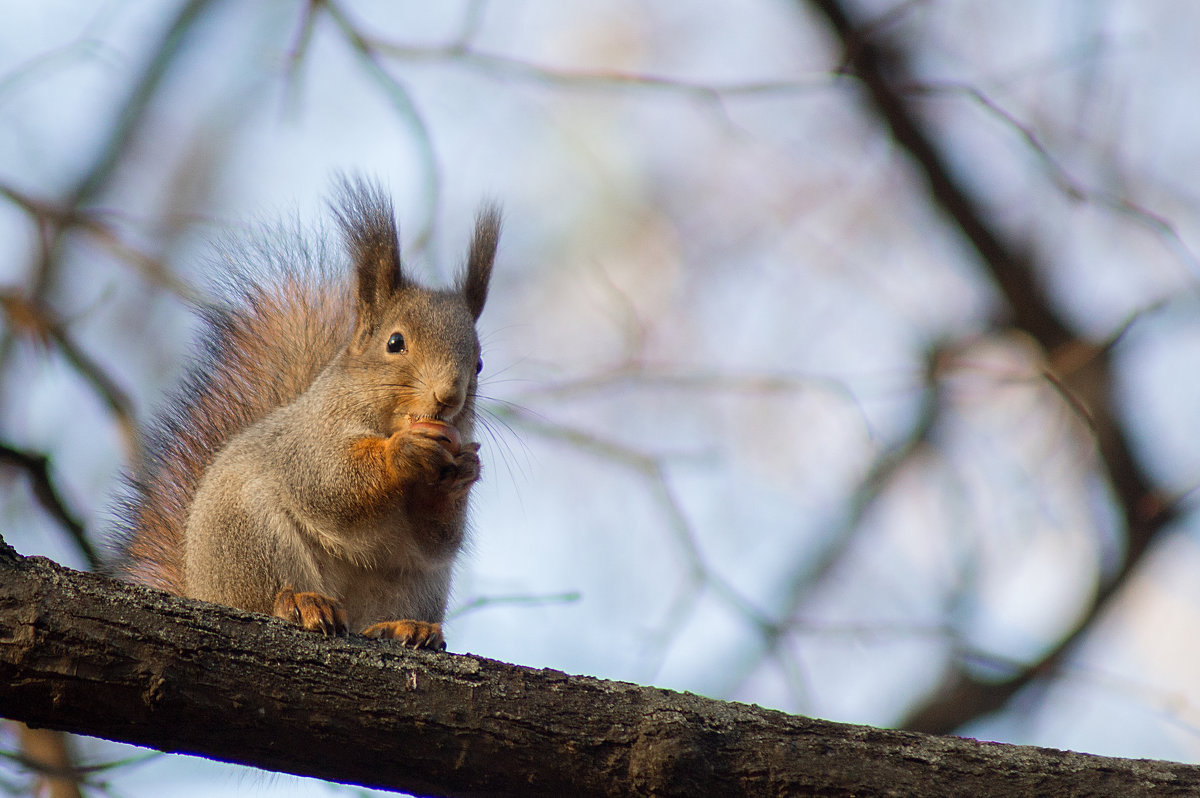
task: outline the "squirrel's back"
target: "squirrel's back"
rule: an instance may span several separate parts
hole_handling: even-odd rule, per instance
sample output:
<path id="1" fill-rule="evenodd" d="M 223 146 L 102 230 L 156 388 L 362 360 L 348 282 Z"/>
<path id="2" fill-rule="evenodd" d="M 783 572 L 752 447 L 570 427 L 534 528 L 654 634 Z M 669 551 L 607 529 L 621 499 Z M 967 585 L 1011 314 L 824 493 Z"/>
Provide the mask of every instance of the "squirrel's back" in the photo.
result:
<path id="1" fill-rule="evenodd" d="M 301 231 L 278 228 L 257 241 L 225 248 L 221 284 L 215 287 L 216 299 L 198 309 L 202 324 L 197 353 L 177 393 L 161 408 L 143 440 L 144 455 L 117 508 L 117 577 L 180 594 L 184 594 L 184 534 L 189 508 L 202 474 L 228 440 L 275 409 L 296 400 L 348 341 L 354 317 L 354 304 L 343 259 L 308 240 Z"/>

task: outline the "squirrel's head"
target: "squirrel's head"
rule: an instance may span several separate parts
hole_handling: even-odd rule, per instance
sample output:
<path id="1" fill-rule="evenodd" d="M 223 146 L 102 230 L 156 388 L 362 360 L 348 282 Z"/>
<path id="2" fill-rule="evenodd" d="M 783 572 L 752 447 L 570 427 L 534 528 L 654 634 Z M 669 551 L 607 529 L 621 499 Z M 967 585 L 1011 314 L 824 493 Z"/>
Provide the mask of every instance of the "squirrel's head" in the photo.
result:
<path id="1" fill-rule="evenodd" d="M 477 217 L 475 231 L 463 270 L 453 289 L 431 290 L 414 283 L 405 273 L 401 263 L 399 241 L 391 202 L 377 187 L 360 180 L 343 182 L 342 203 L 336 210 L 356 276 L 356 319 L 347 352 L 347 367 L 356 372 L 368 402 L 390 416 L 408 416 L 409 420 L 436 419 L 470 430 L 474 411 L 474 395 L 482 362 L 475 324 L 483 309 L 500 231 L 500 212 L 493 206 L 483 206 Z"/>

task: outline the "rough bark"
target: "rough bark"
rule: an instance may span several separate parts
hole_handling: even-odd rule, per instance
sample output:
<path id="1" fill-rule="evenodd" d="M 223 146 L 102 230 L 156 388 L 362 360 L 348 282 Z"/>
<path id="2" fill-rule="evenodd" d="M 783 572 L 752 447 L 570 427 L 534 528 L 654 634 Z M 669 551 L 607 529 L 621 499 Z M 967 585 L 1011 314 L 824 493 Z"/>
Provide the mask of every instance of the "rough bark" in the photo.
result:
<path id="1" fill-rule="evenodd" d="M 263 616 L 209 605 L 63 568 L 45 559 L 22 557 L 0 545 L 0 715 L 29 723 L 275 770 L 370 786 L 446 795 L 1031 795 L 1200 795 L 1200 767 L 1158 761 L 1118 759 L 833 723 L 670 691 L 514 666 L 473 656 L 418 652 L 363 638 L 325 639 Z"/>

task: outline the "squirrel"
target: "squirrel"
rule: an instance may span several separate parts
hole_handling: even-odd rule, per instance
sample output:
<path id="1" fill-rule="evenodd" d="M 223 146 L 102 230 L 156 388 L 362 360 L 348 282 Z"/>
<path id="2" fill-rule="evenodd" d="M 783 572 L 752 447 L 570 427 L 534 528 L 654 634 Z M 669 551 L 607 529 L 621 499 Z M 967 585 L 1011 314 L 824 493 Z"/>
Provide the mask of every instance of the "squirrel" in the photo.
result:
<path id="1" fill-rule="evenodd" d="M 230 303 L 201 305 L 203 352 L 147 433 L 146 457 L 118 509 L 118 577 L 188 597 L 274 615 L 327 635 L 365 634 L 420 648 L 445 649 L 441 628 L 456 556 L 463 547 L 469 491 L 480 475 L 479 444 L 473 440 L 477 380 L 483 365 L 475 326 L 484 306 L 501 227 L 498 208 L 485 204 L 478 213 L 466 263 L 453 288 L 433 290 L 414 283 L 402 265 L 393 204 L 373 182 L 344 179 L 333 210 L 349 256 L 351 281 L 341 266 L 335 272 L 322 248 L 300 239 L 263 242 L 230 258 L 220 278 Z"/>

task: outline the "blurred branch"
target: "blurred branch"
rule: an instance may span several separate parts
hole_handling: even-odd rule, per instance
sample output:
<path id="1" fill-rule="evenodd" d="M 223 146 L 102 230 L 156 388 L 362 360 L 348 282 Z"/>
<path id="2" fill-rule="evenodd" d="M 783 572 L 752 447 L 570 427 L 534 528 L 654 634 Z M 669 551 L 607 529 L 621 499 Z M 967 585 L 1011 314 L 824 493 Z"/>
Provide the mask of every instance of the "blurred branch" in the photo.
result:
<path id="1" fill-rule="evenodd" d="M 925 448 L 936 425 L 941 404 L 938 383 L 938 372 L 942 354 L 936 349 L 930 356 L 917 414 L 905 438 L 881 453 L 872 464 L 849 502 L 850 511 L 838 530 L 829 536 L 830 543 L 806 570 L 806 577 L 797 581 L 787 603 L 784 618 L 791 619 L 806 599 L 830 576 L 852 546 L 866 514 L 904 467 Z"/>
<path id="2" fill-rule="evenodd" d="M 792 393 L 799 391 L 822 391 L 841 398 L 854 407 L 866 427 L 870 425 L 857 394 L 841 379 L 827 376 L 779 372 L 751 373 L 693 371 L 681 372 L 667 364 L 655 365 L 632 361 L 610 369 L 575 378 L 546 383 L 530 390 L 531 394 L 559 399 L 631 386 L 642 388 L 662 388 L 690 393 L 699 392 L 739 393 L 757 395 Z"/>
<path id="3" fill-rule="evenodd" d="M 30 287 L 23 299 L 11 293 L 3 299 L 11 330 L 31 332 L 45 340 L 53 340 L 68 362 L 91 386 L 116 415 L 130 451 L 136 449 L 136 435 L 127 397 L 102 369 L 74 344 L 59 324 L 48 320 L 48 297 L 57 282 L 62 262 L 63 243 L 67 232 L 78 227 L 86 229 L 104 245 L 166 284 L 163 271 L 153 259 L 143 257 L 122 243 L 116 234 L 80 209 L 103 192 L 126 152 L 135 142 L 135 133 L 181 48 L 181 42 L 215 0 L 191 0 L 181 6 L 134 85 L 91 162 L 58 204 L 40 203 L 8 186 L 0 187 L 3 195 L 33 216 L 40 238 L 29 273 Z M 93 569 L 101 567 L 102 560 L 88 539 L 82 523 L 71 513 L 50 478 L 48 458 L 5 445 L 0 448 L 0 456 L 6 464 L 23 469 L 30 476 L 37 499 L 64 528 Z M 13 339 L 6 334 L 0 344 L 1 353 L 8 353 Z"/>
<path id="4" fill-rule="evenodd" d="M 1200 261 L 1187 245 L 1174 223 L 1160 214 L 1146 208 L 1126 197 L 1107 191 L 1089 187 L 1069 172 L 1049 150 L 1031 126 L 1022 122 L 977 87 L 964 84 L 923 82 L 904 87 L 896 87 L 898 91 L 914 96 L 945 94 L 956 94 L 966 96 L 1018 134 L 1030 151 L 1034 153 L 1053 183 L 1069 198 L 1076 201 L 1095 204 L 1131 218 L 1163 239 L 1171 250 L 1177 255 L 1195 279 L 1200 279 Z"/>
<path id="5" fill-rule="evenodd" d="M 782 603 L 778 621 L 764 627 L 764 656 L 779 657 L 787 636 L 802 627 L 798 615 L 802 606 L 827 582 L 852 549 L 863 526 L 863 519 L 903 469 L 921 452 L 926 449 L 937 422 L 942 404 L 937 375 L 942 365 L 942 350 L 934 349 L 929 356 L 918 413 L 904 438 L 878 455 L 847 502 L 848 511 L 837 527 L 824 535 L 825 545 L 814 555 L 810 550 L 804 553 L 805 564 L 797 564 L 788 594 Z M 731 695 L 752 675 L 758 661 L 755 657 L 739 671 L 732 674 L 722 694 Z"/>
<path id="6" fill-rule="evenodd" d="M 79 61 L 105 54 L 111 58 L 112 53 L 107 53 L 105 43 L 85 36 L 60 47 L 36 55 L 17 65 L 0 78 L 0 102 L 8 101 L 11 95 L 15 95 L 28 84 L 53 78 L 56 72 L 65 72 L 77 67 Z"/>
<path id="7" fill-rule="evenodd" d="M 102 559 L 88 538 L 83 523 L 69 509 L 50 476 L 49 457 L 17 448 L 0 441 L 0 463 L 23 470 L 30 479 L 34 494 L 40 504 L 67 532 L 87 561 L 91 570 L 99 570 L 103 565 Z"/>
<path id="8" fill-rule="evenodd" d="M 163 752 L 157 751 L 136 752 L 131 755 L 112 760 L 82 764 L 74 764 L 73 758 L 58 764 L 47 764 L 45 756 L 31 756 L 27 753 L 16 753 L 0 750 L 0 757 L 36 774 L 60 777 L 74 787 L 86 787 L 89 796 L 97 792 L 108 795 L 113 794 L 106 781 L 100 777 L 109 772 L 128 769 L 164 757 Z M 63 733 L 43 728 L 32 728 L 22 723 L 12 721 L 12 725 L 19 732 L 23 749 L 28 752 L 30 747 L 25 741 L 30 732 L 38 733 L 32 739 L 33 745 L 53 756 L 60 751 L 70 757 L 76 753 L 68 736 Z M 28 794 L 26 789 L 13 789 L 12 794 Z M 42 798 L 42 793 L 36 792 L 36 787 L 32 794 Z M 45 798 L 57 798 L 53 793 Z"/>
<path id="9" fill-rule="evenodd" d="M 130 397 L 105 370 L 80 348 L 67 334 L 63 325 L 51 317 L 47 309 L 29 302 L 14 294 L 0 292 L 0 308 L 9 323 L 9 329 L 18 334 L 23 334 L 43 343 L 53 342 L 66 360 L 99 397 L 115 418 L 122 433 L 127 455 L 132 458 L 138 450 L 138 431 Z"/>
<path id="10" fill-rule="evenodd" d="M 859 79 L 873 110 L 924 175 L 931 199 L 972 247 L 1006 299 L 1012 326 L 1030 335 L 1042 348 L 1052 369 L 1061 354 L 1082 345 L 1052 304 L 1040 280 L 1040 270 L 1029 244 L 1008 240 L 988 222 L 980 204 L 969 194 L 930 135 L 909 106 L 900 87 L 913 84 L 908 55 L 900 47 L 882 44 L 863 35 L 864 30 L 840 0 L 806 0 L 806 5 L 817 11 L 838 37 L 846 53 L 846 72 Z M 1012 677 L 998 682 L 981 681 L 957 662 L 949 682 L 902 723 L 908 728 L 949 733 L 973 718 L 1001 708 L 1016 692 L 1053 667 L 1084 634 L 1138 565 L 1157 533 L 1176 517 L 1176 505 L 1166 502 L 1137 463 L 1111 401 L 1112 363 L 1108 350 L 1102 350 L 1077 372 L 1057 375 L 1062 386 L 1091 412 L 1100 459 L 1125 523 L 1127 551 L 1121 567 L 1102 584 L 1090 606 L 1053 650 Z"/>
<path id="11" fill-rule="evenodd" d="M 578 602 L 581 598 L 581 593 L 576 590 L 557 594 L 533 595 L 520 594 L 516 595 L 484 596 L 478 596 L 459 605 L 447 614 L 446 620 L 449 621 L 480 609 L 500 605 L 541 606 L 553 604 L 566 604 Z"/>
<path id="12" fill-rule="evenodd" d="M 614 70 L 586 70 L 562 69 L 500 54 L 481 51 L 471 42 L 479 28 L 479 2 L 468 6 L 461 32 L 455 40 L 440 46 L 413 46 L 373 39 L 356 32 L 360 49 L 368 49 L 389 57 L 412 62 L 448 63 L 473 68 L 493 80 L 501 78 L 572 90 L 613 91 L 642 90 L 674 94 L 703 103 L 714 111 L 724 125 L 735 126 L 725 107 L 727 99 L 797 93 L 829 87 L 832 78 L 827 72 L 796 78 L 717 84 L 643 73 Z"/>
<path id="13" fill-rule="evenodd" d="M 668 92 L 719 105 L 729 98 L 809 92 L 830 87 L 831 79 L 828 73 L 819 73 L 800 78 L 722 83 L 703 82 L 646 73 L 607 69 L 593 71 L 552 67 L 509 56 L 481 51 L 464 41 L 442 46 L 424 47 L 376 41 L 379 51 L 393 57 L 411 61 L 454 62 L 478 68 L 490 74 L 574 90 L 626 91 L 631 89 Z"/>
<path id="14" fill-rule="evenodd" d="M 849 15 L 843 3 L 836 0 L 803 0 L 823 15 L 840 39 L 846 52 L 845 72 L 860 80 L 875 112 L 887 126 L 895 142 L 906 151 L 923 173 L 930 196 L 976 252 L 1007 299 L 1014 326 L 1029 333 L 1050 351 L 1074 337 L 1053 312 L 1048 314 L 1030 252 L 1026 248 L 1005 240 L 987 221 L 982 207 L 963 187 L 930 135 L 911 110 L 897 85 L 910 85 L 906 58 L 865 38 L 862 26 Z"/>
<path id="15" fill-rule="evenodd" d="M 322 0 L 308 0 L 295 41 L 288 53 L 284 80 L 286 97 L 294 98 L 298 92 L 299 74 L 310 46 Z"/>
<path id="16" fill-rule="evenodd" d="M 650 636 L 657 641 L 650 659 L 656 663 L 669 644 L 672 636 L 684 628 L 684 621 L 701 598 L 701 589 L 706 587 L 725 604 L 751 624 L 761 629 L 772 628 L 772 621 L 706 561 L 692 525 L 670 483 L 663 457 L 644 453 L 586 431 L 550 422 L 518 407 L 509 407 L 494 413 L 519 423 L 523 428 L 545 438 L 569 444 L 576 450 L 613 462 L 641 476 L 647 492 L 666 518 L 668 526 L 685 561 L 686 575 L 676 597 L 670 602 L 661 634 Z"/>
<path id="17" fill-rule="evenodd" d="M 59 732 L 45 729 L 36 729 L 20 724 L 20 738 L 23 755 L 14 758 L 21 764 L 39 775 L 30 792 L 34 795 L 44 795 L 48 798 L 81 798 L 80 784 L 84 781 L 84 775 L 74 764 L 74 756 L 67 736 Z"/>
<path id="18" fill-rule="evenodd" d="M 425 169 L 425 189 L 428 200 L 427 218 L 410 245 L 413 250 L 423 250 L 433 242 L 441 200 L 442 178 L 436 150 L 428 126 L 405 85 L 386 70 L 374 41 L 363 35 L 335 0 L 318 0 L 317 5 L 323 6 L 403 119 L 411 132 L 418 151 L 419 161 Z"/>
<path id="19" fill-rule="evenodd" d="M 633 468 L 644 476 L 647 489 L 669 519 L 677 540 L 687 556 L 688 569 L 677 593 L 668 603 L 659 635 L 648 635 L 647 660 L 652 664 L 650 678 L 655 675 L 665 653 L 702 596 L 702 590 L 707 587 L 758 632 L 771 654 L 782 654 L 779 644 L 791 626 L 790 618 L 808 592 L 798 587 L 781 622 L 747 601 L 705 561 L 691 524 L 670 488 L 661 456 L 629 451 L 608 441 L 600 442 L 589 433 L 544 427 L 533 431 L 562 440 Z M 834 378 L 792 373 L 735 373 L 704 371 L 674 371 L 668 366 L 646 364 L 635 353 L 630 360 L 594 374 L 551 382 L 530 390 L 531 395 L 559 400 L 629 388 L 680 391 L 690 396 L 698 392 L 764 395 L 792 394 L 803 391 L 820 391 L 844 400 L 858 415 L 869 438 L 871 434 L 869 419 L 855 392 L 845 382 Z M 854 517 L 833 540 L 803 583 L 812 586 L 822 580 L 852 545 L 854 528 L 869 499 L 855 506 Z M 924 418 L 934 409 L 923 409 L 918 424 L 924 431 L 917 433 L 923 441 L 933 420 Z M 896 458 L 895 469 L 908 455 L 893 448 L 883 459 Z M 881 490 L 888 477 L 868 480 L 873 489 Z M 749 673 L 732 675 L 730 684 L 740 684 Z M 525 415 L 521 420 L 526 427 L 530 419 Z M 718 694 L 729 695 L 730 690 L 721 690 Z"/>
<path id="20" fill-rule="evenodd" d="M 49 232 L 48 243 L 41 261 L 34 270 L 32 295 L 35 301 L 41 302 L 56 280 L 59 260 L 58 251 L 62 235 L 77 218 L 76 211 L 103 191 L 128 148 L 133 145 L 136 131 L 170 67 L 181 50 L 184 39 L 208 9 L 217 4 L 217 0 L 190 0 L 182 5 L 154 50 L 150 60 L 136 81 L 92 162 L 68 192 L 60 205 L 63 211 L 58 224 Z"/>
<path id="21" fill-rule="evenodd" d="M 103 214 L 94 210 L 85 211 L 40 200 L 5 183 L 0 183 L 0 194 L 27 213 L 33 220 L 40 230 L 49 231 L 71 228 L 85 232 L 117 259 L 133 266 L 149 284 L 162 288 L 187 301 L 196 302 L 200 299 L 193 289 L 173 275 L 159 259 L 140 251 L 122 239 L 115 226 L 105 221 Z M 48 258 L 51 240 L 43 238 L 42 259 Z"/>

